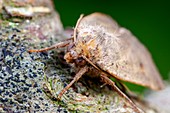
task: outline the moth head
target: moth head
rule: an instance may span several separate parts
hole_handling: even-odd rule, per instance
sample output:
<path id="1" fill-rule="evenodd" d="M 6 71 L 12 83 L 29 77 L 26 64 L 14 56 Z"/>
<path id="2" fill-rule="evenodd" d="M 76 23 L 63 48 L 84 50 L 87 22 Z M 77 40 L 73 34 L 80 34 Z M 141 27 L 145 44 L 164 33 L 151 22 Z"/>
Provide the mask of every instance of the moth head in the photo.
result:
<path id="1" fill-rule="evenodd" d="M 74 63 L 75 65 L 80 67 L 85 65 L 86 63 L 86 61 L 82 58 L 81 53 L 80 51 L 82 50 L 78 50 L 74 48 L 73 48 L 65 54 L 64 59 L 65 59 L 67 63 Z"/>

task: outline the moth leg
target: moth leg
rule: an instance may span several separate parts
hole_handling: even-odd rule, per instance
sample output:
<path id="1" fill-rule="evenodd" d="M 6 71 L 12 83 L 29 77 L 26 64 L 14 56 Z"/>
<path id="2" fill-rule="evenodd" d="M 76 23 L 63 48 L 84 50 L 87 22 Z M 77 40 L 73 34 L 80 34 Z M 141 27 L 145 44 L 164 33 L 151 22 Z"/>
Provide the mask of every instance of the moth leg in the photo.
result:
<path id="1" fill-rule="evenodd" d="M 136 112 L 141 113 L 142 111 L 134 104 L 132 100 L 130 100 L 128 96 L 121 91 L 116 85 L 115 82 L 114 82 L 107 77 L 106 75 L 102 74 L 100 76 L 103 81 L 104 82 L 108 84 L 113 87 L 116 92 L 121 96 L 126 99 L 129 103 L 134 109 Z"/>
<path id="2" fill-rule="evenodd" d="M 87 57 L 82 55 L 82 58 L 85 60 L 94 67 L 98 70 L 100 71 L 100 69 L 94 64 L 92 64 L 94 63 L 90 61 Z"/>
<path id="3" fill-rule="evenodd" d="M 64 47 L 70 44 L 73 39 L 74 38 L 69 38 L 71 39 L 67 39 L 62 42 L 60 42 L 49 47 L 44 48 L 40 49 L 33 49 L 27 51 L 29 52 L 41 52 L 50 50 Z"/>
<path id="4" fill-rule="evenodd" d="M 124 84 L 120 82 L 119 83 L 120 87 L 121 85 L 121 90 L 127 93 L 125 94 L 129 97 L 139 101 L 140 100 L 141 102 L 142 100 L 141 101 L 140 99 L 138 95 L 134 93 Z"/>
<path id="5" fill-rule="evenodd" d="M 62 90 L 59 94 L 58 97 L 59 100 L 62 96 L 73 84 L 74 83 L 79 80 L 82 76 L 82 75 L 88 71 L 88 67 L 86 66 L 82 68 L 81 68 L 77 74 L 75 76 L 71 82 L 63 89 Z"/>

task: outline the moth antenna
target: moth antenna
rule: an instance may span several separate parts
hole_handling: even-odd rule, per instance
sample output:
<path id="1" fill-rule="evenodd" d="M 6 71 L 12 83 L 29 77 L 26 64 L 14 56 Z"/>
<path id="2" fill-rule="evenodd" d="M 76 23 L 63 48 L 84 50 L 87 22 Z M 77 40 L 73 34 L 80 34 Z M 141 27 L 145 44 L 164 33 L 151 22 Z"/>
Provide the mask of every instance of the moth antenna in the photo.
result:
<path id="1" fill-rule="evenodd" d="M 76 34 L 77 36 L 76 32 L 77 34 L 77 28 L 84 15 L 85 14 L 81 14 L 78 20 L 74 29 L 74 42 L 76 42 L 76 37 L 77 39 Z"/>

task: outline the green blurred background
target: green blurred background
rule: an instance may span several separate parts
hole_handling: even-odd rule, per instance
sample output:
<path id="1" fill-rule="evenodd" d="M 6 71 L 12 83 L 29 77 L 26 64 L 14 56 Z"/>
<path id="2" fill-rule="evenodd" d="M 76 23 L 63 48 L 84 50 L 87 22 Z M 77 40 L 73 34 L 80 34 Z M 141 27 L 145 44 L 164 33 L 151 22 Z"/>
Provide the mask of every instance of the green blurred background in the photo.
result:
<path id="1" fill-rule="evenodd" d="M 87 0 L 83 1 L 75 0 L 54 0 L 55 5 L 56 9 L 59 13 L 64 26 L 64 27 L 69 26 L 74 27 L 77 21 L 77 20 L 82 13 L 86 15 L 95 12 L 100 12 L 108 14 L 114 18 L 119 24 L 120 25 L 129 29 L 145 46 L 149 49 L 158 68 L 163 78 L 167 80 L 169 78 L 170 68 L 170 3 L 168 3 L 168 0 L 166 1 L 162 0 L 158 2 L 156 1 L 136 1 L 126 1 L 96 0 Z M 132 87 L 132 89 L 142 90 L 142 88 L 140 88 Z"/>

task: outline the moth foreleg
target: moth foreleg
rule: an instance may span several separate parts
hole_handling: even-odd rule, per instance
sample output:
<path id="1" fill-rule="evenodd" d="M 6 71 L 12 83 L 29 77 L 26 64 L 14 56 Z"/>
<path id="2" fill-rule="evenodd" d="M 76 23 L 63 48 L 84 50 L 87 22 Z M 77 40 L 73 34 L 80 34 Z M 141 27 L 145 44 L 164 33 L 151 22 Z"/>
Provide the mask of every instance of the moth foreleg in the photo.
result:
<path id="1" fill-rule="evenodd" d="M 62 96 L 73 84 L 74 83 L 79 80 L 82 76 L 82 75 L 88 71 L 88 67 L 86 66 L 82 68 L 78 71 L 78 72 L 70 83 L 59 93 L 58 98 L 59 100 Z"/>
<path id="2" fill-rule="evenodd" d="M 44 48 L 40 49 L 31 49 L 27 51 L 29 52 L 42 52 L 54 49 L 61 48 L 62 48 L 70 44 L 72 40 L 72 38 L 65 40 L 62 42 L 57 43 L 49 47 Z"/>

